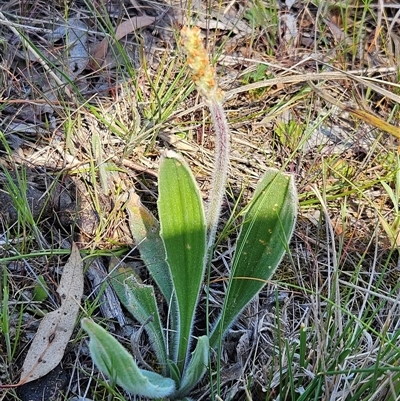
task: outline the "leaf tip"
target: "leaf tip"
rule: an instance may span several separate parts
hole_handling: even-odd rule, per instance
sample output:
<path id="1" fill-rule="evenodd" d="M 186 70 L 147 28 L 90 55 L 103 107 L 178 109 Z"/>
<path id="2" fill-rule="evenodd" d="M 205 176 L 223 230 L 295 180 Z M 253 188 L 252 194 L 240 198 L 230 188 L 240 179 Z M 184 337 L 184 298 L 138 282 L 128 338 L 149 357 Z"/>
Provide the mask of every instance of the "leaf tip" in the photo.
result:
<path id="1" fill-rule="evenodd" d="M 179 158 L 178 152 L 177 154 L 175 151 L 171 150 L 168 150 L 168 149 L 163 152 L 163 157 L 166 158 Z"/>
<path id="2" fill-rule="evenodd" d="M 86 331 L 90 330 L 91 323 L 94 322 L 91 319 L 87 318 L 82 318 L 81 321 L 81 327 Z"/>

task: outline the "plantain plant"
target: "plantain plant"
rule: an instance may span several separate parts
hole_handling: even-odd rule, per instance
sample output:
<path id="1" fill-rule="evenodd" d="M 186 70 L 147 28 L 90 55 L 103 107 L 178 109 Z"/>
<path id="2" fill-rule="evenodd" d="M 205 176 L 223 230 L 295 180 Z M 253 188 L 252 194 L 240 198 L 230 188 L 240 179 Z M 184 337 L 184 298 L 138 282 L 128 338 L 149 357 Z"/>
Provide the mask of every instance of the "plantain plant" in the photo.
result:
<path id="1" fill-rule="evenodd" d="M 112 284 L 121 301 L 136 320 L 143 325 L 149 338 L 157 361 L 152 370 L 140 369 L 131 354 L 108 332 L 90 319 L 82 319 L 82 326 L 90 336 L 89 348 L 95 365 L 115 383 L 130 393 L 150 398 L 167 398 L 173 400 L 184 400 L 197 383 L 202 379 L 208 365 L 210 350 L 217 348 L 225 334 L 246 306 L 261 290 L 266 282 L 273 274 L 287 249 L 294 227 L 297 210 L 297 196 L 292 177 L 274 169 L 268 170 L 259 183 L 252 199 L 247 207 L 237 241 L 223 306 L 220 314 L 207 334 L 196 339 L 193 332 L 194 321 L 207 265 L 210 261 L 225 187 L 229 157 L 229 130 L 222 104 L 222 94 L 216 84 L 214 69 L 210 65 L 197 28 L 184 28 L 182 32 L 183 43 L 188 55 L 188 64 L 193 71 L 195 83 L 209 105 L 217 137 L 216 157 L 210 201 L 206 211 L 194 177 L 188 165 L 181 156 L 171 151 L 165 152 L 160 161 L 158 210 L 159 222 L 141 203 L 136 194 L 130 193 L 128 209 L 131 232 L 140 252 L 141 257 L 167 304 L 169 313 L 167 327 L 163 327 L 154 287 L 144 283 L 130 271 L 122 267 L 110 271 Z"/>

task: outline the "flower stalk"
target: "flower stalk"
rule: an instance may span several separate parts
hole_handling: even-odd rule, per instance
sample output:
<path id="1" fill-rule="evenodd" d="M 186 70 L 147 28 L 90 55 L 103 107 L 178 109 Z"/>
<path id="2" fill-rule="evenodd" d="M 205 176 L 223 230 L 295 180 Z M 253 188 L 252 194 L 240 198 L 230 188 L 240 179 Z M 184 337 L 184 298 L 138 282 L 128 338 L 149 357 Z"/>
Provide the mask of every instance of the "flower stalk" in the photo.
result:
<path id="1" fill-rule="evenodd" d="M 193 80 L 199 92 L 203 97 L 210 111 L 216 137 L 216 147 L 215 160 L 212 178 L 212 184 L 207 211 L 208 249 L 213 245 L 216 233 L 225 190 L 229 164 L 230 138 L 230 132 L 225 111 L 222 104 L 223 100 L 223 93 L 217 83 L 215 69 L 211 65 L 200 35 L 200 29 L 196 27 L 192 28 L 187 27 L 183 27 L 181 33 L 182 43 L 187 55 L 187 62 L 193 73 Z"/>

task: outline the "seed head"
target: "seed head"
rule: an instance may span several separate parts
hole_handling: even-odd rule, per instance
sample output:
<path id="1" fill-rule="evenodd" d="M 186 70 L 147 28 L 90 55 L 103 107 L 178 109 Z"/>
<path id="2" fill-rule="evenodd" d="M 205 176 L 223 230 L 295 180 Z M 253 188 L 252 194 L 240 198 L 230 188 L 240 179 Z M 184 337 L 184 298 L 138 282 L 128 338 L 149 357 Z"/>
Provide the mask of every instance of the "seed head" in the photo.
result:
<path id="1" fill-rule="evenodd" d="M 204 47 L 200 34 L 200 29 L 196 27 L 191 28 L 187 27 L 183 27 L 181 31 L 181 40 L 187 55 L 187 62 L 193 73 L 193 80 L 199 91 L 208 101 L 221 102 L 223 98 L 223 93 L 218 87 L 216 77 L 215 68 L 210 65 L 208 55 Z"/>

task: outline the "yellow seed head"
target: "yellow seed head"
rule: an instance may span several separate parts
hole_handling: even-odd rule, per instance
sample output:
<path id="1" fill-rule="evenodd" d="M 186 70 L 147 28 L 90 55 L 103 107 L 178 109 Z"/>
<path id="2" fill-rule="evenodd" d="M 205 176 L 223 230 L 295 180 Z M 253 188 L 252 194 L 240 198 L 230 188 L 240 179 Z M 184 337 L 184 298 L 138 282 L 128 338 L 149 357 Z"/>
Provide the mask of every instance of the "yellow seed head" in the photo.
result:
<path id="1" fill-rule="evenodd" d="M 191 28 L 187 27 L 183 27 L 181 31 L 181 36 L 182 44 L 187 54 L 187 62 L 193 73 L 193 80 L 199 91 L 207 100 L 221 102 L 223 98 L 223 93 L 218 87 L 216 77 L 215 68 L 210 65 L 209 59 L 200 35 L 200 29 L 196 27 Z"/>

